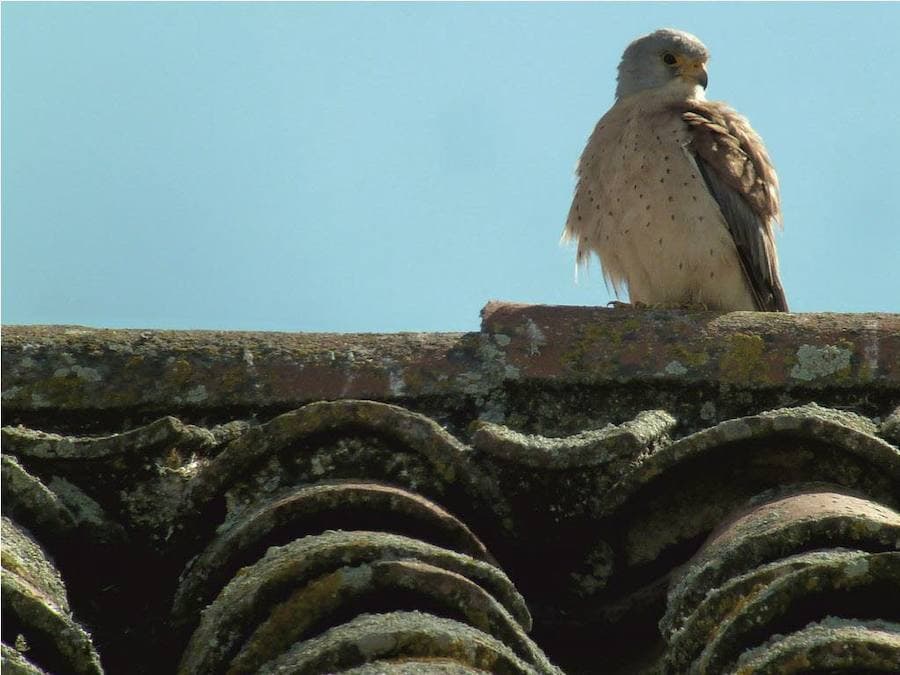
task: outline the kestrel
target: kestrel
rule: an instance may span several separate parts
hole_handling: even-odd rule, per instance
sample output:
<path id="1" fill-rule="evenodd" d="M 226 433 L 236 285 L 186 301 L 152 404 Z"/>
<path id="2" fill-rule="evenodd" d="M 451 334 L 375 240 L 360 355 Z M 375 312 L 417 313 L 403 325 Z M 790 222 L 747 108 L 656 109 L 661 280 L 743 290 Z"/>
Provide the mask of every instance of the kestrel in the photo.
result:
<path id="1" fill-rule="evenodd" d="M 626 287 L 631 302 L 655 305 L 700 305 L 719 310 L 788 311 L 787 303 L 779 275 L 773 227 L 781 218 L 777 177 L 764 145 L 747 120 L 724 103 L 705 100 L 707 49 L 694 35 L 665 28 L 635 40 L 626 48 L 619 66 L 615 103 L 597 124 L 579 161 L 577 186 L 563 237 L 578 241 L 577 263 L 586 264 L 592 251 L 598 254 L 605 278 L 617 295 Z"/>

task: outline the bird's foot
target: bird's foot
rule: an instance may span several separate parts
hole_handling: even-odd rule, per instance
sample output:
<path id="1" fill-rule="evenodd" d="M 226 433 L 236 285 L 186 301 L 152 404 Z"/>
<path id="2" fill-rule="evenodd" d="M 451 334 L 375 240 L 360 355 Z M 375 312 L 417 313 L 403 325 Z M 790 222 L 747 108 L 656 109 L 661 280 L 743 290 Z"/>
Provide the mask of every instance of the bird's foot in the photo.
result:
<path id="1" fill-rule="evenodd" d="M 670 303 L 648 303 L 640 301 L 628 303 L 615 300 L 607 303 L 607 306 L 613 309 L 663 310 L 703 311 L 710 311 L 710 307 L 706 304 L 701 302 L 690 302 L 680 303 L 676 302 Z"/>
<path id="2" fill-rule="evenodd" d="M 710 311 L 710 307 L 706 303 L 700 302 L 689 302 L 687 303 L 682 303 L 676 307 L 680 309 L 687 311 Z"/>
<path id="3" fill-rule="evenodd" d="M 623 302 L 615 300 L 607 303 L 607 306 L 613 309 L 630 309 L 647 310 L 664 308 L 662 305 L 651 304 L 640 301 L 636 301 L 632 303 Z"/>

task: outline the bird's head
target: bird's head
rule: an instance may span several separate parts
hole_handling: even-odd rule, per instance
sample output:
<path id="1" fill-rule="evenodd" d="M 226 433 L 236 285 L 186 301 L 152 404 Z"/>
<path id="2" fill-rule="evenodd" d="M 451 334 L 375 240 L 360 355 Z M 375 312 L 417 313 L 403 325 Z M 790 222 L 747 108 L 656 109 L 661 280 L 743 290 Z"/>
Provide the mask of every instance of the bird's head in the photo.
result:
<path id="1" fill-rule="evenodd" d="M 667 87 L 674 97 L 701 98 L 707 83 L 706 65 L 709 55 L 708 50 L 698 38 L 688 33 L 672 29 L 661 29 L 635 40 L 625 50 L 618 68 L 616 97 L 620 98 L 646 90 Z"/>

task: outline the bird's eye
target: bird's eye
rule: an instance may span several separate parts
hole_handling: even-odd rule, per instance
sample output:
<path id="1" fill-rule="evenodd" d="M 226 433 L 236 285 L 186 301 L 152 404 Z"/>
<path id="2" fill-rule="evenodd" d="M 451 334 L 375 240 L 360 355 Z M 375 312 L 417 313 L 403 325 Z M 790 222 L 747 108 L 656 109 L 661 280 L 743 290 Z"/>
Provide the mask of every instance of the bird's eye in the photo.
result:
<path id="1" fill-rule="evenodd" d="M 676 63 L 676 59 L 674 55 L 670 53 L 664 53 L 662 58 L 665 64 L 669 65 L 673 65 Z"/>

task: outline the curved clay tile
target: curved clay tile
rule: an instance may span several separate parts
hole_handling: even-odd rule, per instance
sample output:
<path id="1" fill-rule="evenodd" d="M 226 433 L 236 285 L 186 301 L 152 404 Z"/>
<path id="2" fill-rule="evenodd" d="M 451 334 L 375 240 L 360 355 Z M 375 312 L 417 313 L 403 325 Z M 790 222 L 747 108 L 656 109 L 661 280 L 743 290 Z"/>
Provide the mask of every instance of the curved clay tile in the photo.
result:
<path id="1" fill-rule="evenodd" d="M 507 646 L 479 630 L 460 622 L 420 612 L 394 612 L 386 614 L 364 615 L 331 629 L 318 637 L 295 645 L 292 649 L 259 670 L 260 675 L 281 672 L 304 674 L 335 672 L 359 666 L 366 662 L 401 657 L 455 659 L 465 666 L 501 675 L 527 675 L 560 673 L 555 669 L 549 670 L 525 661 L 514 654 Z"/>
<path id="2" fill-rule="evenodd" d="M 487 675 L 488 671 L 470 666 L 449 658 L 431 658 L 425 657 L 420 659 L 412 658 L 406 658 L 374 661 L 355 667 L 340 671 L 341 675 L 421 675 L 425 672 L 429 675 Z"/>
<path id="3" fill-rule="evenodd" d="M 620 425 L 608 425 L 602 429 L 590 430 L 560 438 L 520 433 L 501 425 L 485 422 L 479 422 L 472 439 L 472 446 L 494 458 L 533 468 L 554 469 L 573 469 L 632 460 L 639 455 L 668 442 L 668 434 L 676 424 L 676 420 L 665 410 L 642 411 L 635 419 Z"/>
<path id="4" fill-rule="evenodd" d="M 254 672 L 295 643 L 311 638 L 333 625 L 332 617 L 347 613 L 345 606 L 352 606 L 355 613 L 381 613 L 427 607 L 431 613 L 456 619 L 493 637 L 508 647 L 521 658 L 547 672 L 551 667 L 545 656 L 527 636 L 512 616 L 480 586 L 459 574 L 415 560 L 384 560 L 355 567 L 342 567 L 309 583 L 295 591 L 272 608 L 268 618 L 258 626 L 229 665 L 229 670 L 235 672 Z"/>
<path id="5" fill-rule="evenodd" d="M 420 489 L 429 488 L 431 492 L 446 493 L 450 486 L 473 499 L 488 501 L 500 512 L 505 501 L 494 485 L 471 460 L 471 450 L 429 418 L 394 405 L 370 401 L 343 400 L 314 403 L 277 417 L 265 424 L 250 430 L 229 444 L 192 481 L 183 510 L 186 516 L 204 509 L 209 502 L 224 495 L 235 483 L 248 477 L 266 462 L 276 457 L 295 455 L 305 464 L 298 470 L 308 475 L 311 482 L 332 477 L 328 468 L 318 464 L 308 464 L 312 457 L 316 437 L 361 434 L 384 438 L 393 445 L 392 453 L 405 452 L 415 456 L 423 465 Z M 381 478 L 373 473 L 384 473 L 383 462 L 378 466 L 361 466 L 359 457 L 348 457 L 345 471 L 356 476 L 333 476 L 344 478 Z"/>
<path id="6" fill-rule="evenodd" d="M 2 487 L 2 500 L 9 508 L 13 517 L 23 525 L 58 536 L 71 534 L 76 529 L 76 517 L 62 501 L 57 494 L 50 490 L 36 477 L 31 474 L 11 455 L 3 454 L 0 460 L 2 467 L 2 479 L 0 483 Z"/>
<path id="7" fill-rule="evenodd" d="M 869 554 L 863 557 L 835 554 L 828 562 L 824 560 L 776 579 L 746 602 L 736 613 L 718 627 L 714 638 L 709 641 L 695 662 L 700 673 L 721 673 L 732 667 L 741 652 L 760 643 L 760 634 L 767 638 L 807 624 L 812 619 L 820 620 L 833 616 L 851 619 L 889 617 L 896 615 L 900 594 L 896 591 L 900 580 L 900 552 Z"/>
<path id="8" fill-rule="evenodd" d="M 495 562 L 485 547 L 468 528 L 451 514 L 425 498 L 395 487 L 375 483 L 337 482 L 304 486 L 240 514 L 239 518 L 219 533 L 199 557 L 192 561 L 182 577 L 176 602 L 177 616 L 184 616 L 195 608 L 205 605 L 237 571 L 241 566 L 253 563 L 271 546 L 284 544 L 307 535 L 319 534 L 326 529 L 360 530 L 375 529 L 409 536 L 490 562 Z M 191 605 L 184 605 L 182 598 L 195 598 Z"/>
<path id="9" fill-rule="evenodd" d="M 730 581 L 709 594 L 690 616 L 684 626 L 670 637 L 666 662 L 670 673 L 688 672 L 715 673 L 728 671 L 740 654 L 776 635 L 799 629 L 811 621 L 833 616 L 849 618 L 891 617 L 896 614 L 900 594 L 889 589 L 900 581 L 900 552 L 875 553 L 833 549 L 790 558 L 761 567 Z"/>
<path id="10" fill-rule="evenodd" d="M 733 672 L 740 675 L 790 675 L 794 673 L 824 672 L 871 673 L 896 673 L 900 662 L 900 623 L 868 620 L 853 620 L 830 618 L 817 623 L 813 623 L 796 632 L 773 638 L 765 644 L 745 652 L 739 658 Z"/>
<path id="11" fill-rule="evenodd" d="M 734 517 L 719 530 L 682 570 L 670 593 L 664 625 L 674 627 L 696 607 L 709 592 L 729 579 L 764 564 L 799 553 L 824 548 L 845 548 L 873 552 L 892 551 L 900 540 L 900 513 L 868 500 L 834 491 L 820 491 L 787 496 L 764 503 Z"/>
<path id="12" fill-rule="evenodd" d="M 634 466 L 605 498 L 604 514 L 611 513 L 653 480 L 664 480 L 666 474 L 681 464 L 696 458 L 708 458 L 715 454 L 729 451 L 736 444 L 749 441 L 783 438 L 806 439 L 841 450 L 871 465 L 874 471 L 881 473 L 895 486 L 900 485 L 900 450 L 855 425 L 849 425 L 850 420 L 861 418 L 857 415 L 835 415 L 840 412 L 812 405 L 781 409 L 756 415 L 729 420 L 683 438 L 650 455 Z M 894 490 L 892 496 L 900 495 L 900 490 Z"/>
<path id="13" fill-rule="evenodd" d="M 186 451 L 213 448 L 217 443 L 216 435 L 204 428 L 184 423 L 172 416 L 166 416 L 151 423 L 125 432 L 98 437 L 88 436 L 67 436 L 34 430 L 23 427 L 5 427 L 1 430 L 3 443 L 11 452 L 26 457 L 43 459 L 84 461 L 97 460 L 117 461 L 123 463 L 143 462 L 150 456 L 173 447 Z"/>
<path id="14" fill-rule="evenodd" d="M 0 669 L 5 672 L 13 673 L 16 675 L 48 675 L 47 671 L 40 668 L 27 659 L 23 651 L 19 651 L 3 642 L 0 646 Z"/>
<path id="15" fill-rule="evenodd" d="M 684 438 L 643 457 L 623 479 L 599 499 L 608 528 L 622 533 L 621 551 L 623 567 L 643 567 L 687 547 L 710 532 L 722 519 L 758 494 L 779 487 L 821 482 L 855 490 L 879 502 L 897 505 L 900 494 L 900 451 L 885 441 L 835 420 L 831 412 L 813 405 L 731 420 Z M 685 556 L 670 563 L 681 564 Z"/>
<path id="16" fill-rule="evenodd" d="M 64 585 L 55 568 L 37 543 L 25 532 L 3 516 L 2 523 L 3 573 L 1 578 L 4 615 L 4 640 L 7 634 L 15 637 L 15 645 L 4 645 L 4 655 L 9 654 L 7 666 L 13 671 L 18 661 L 23 660 L 35 668 L 54 673 L 68 673 L 98 675 L 103 672 L 98 655 L 87 632 L 72 618 Z M 14 657 L 9 651 L 16 651 L 20 656 Z"/>
<path id="17" fill-rule="evenodd" d="M 109 518 L 104 509 L 76 486 L 54 475 L 51 484 L 56 490 L 51 489 L 36 476 L 32 474 L 13 456 L 4 454 L 2 458 L 2 498 L 4 509 L 17 523 L 34 531 L 51 553 L 56 553 L 57 549 L 70 547 L 83 536 L 105 544 L 122 543 L 125 539 L 125 532 L 122 526 Z"/>
<path id="18" fill-rule="evenodd" d="M 507 577 L 496 567 L 470 557 L 402 536 L 376 532 L 347 532 L 335 531 L 296 540 L 284 546 L 271 548 L 265 556 L 253 565 L 240 571 L 228 584 L 205 611 L 184 653 L 179 672 L 192 674 L 216 672 L 235 655 L 258 624 L 273 611 L 280 598 L 339 568 L 350 566 L 361 567 L 383 560 L 414 560 L 458 574 L 477 584 L 495 598 L 525 630 L 530 629 L 531 619 L 524 602 Z M 177 616 L 186 616 L 198 599 L 179 592 L 176 601 L 175 612 Z"/>
<path id="19" fill-rule="evenodd" d="M 741 654 L 783 634 L 799 631 L 804 625 L 833 616 L 849 619 L 895 619 L 900 600 L 900 513 L 865 498 L 819 487 L 757 502 L 728 519 L 680 571 L 668 595 L 667 610 L 659 626 L 667 642 L 664 670 L 669 673 L 729 673 Z"/>
<path id="20" fill-rule="evenodd" d="M 697 650 L 702 649 L 708 636 L 747 598 L 774 580 L 822 561 L 828 561 L 838 552 L 850 556 L 864 557 L 867 553 L 850 549 L 831 549 L 794 555 L 752 568 L 747 572 L 734 576 L 711 590 L 688 615 L 675 617 L 670 611 L 660 623 L 660 629 L 668 642 L 667 661 L 676 670 L 690 663 Z"/>
<path id="21" fill-rule="evenodd" d="M 900 444 L 900 406 L 897 406 L 890 415 L 887 416 L 879 427 L 879 435 L 889 442 L 896 444 Z"/>

